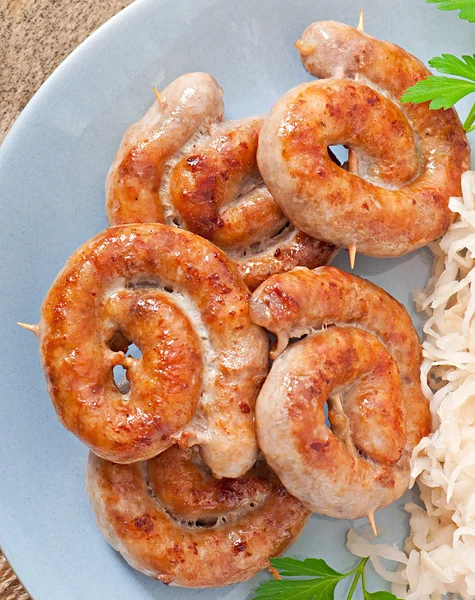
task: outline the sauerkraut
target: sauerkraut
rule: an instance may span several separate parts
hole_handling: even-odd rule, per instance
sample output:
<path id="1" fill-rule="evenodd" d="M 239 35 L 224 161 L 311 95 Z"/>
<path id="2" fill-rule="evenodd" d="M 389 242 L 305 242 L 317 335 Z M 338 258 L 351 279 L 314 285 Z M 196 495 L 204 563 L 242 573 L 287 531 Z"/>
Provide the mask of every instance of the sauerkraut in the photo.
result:
<path id="1" fill-rule="evenodd" d="M 415 292 L 415 299 L 419 309 L 426 311 L 429 317 L 424 326 L 423 361 L 420 377 L 425 395 L 430 401 L 433 434 L 421 440 L 413 452 L 411 476 L 420 488 L 424 509 L 414 504 L 405 505 L 410 515 L 410 535 L 405 544 L 404 553 L 386 544 L 371 544 L 353 530 L 348 533 L 348 548 L 358 556 L 370 556 L 377 572 L 393 584 L 393 591 L 397 597 L 409 600 L 438 600 L 448 593 L 466 600 L 475 598 L 475 172 L 466 172 L 462 179 L 463 198 L 450 198 L 449 207 L 459 217 L 441 240 L 431 246 L 435 256 L 433 272 L 425 290 Z M 385 570 L 379 557 L 397 561 L 400 565 L 395 573 Z"/>

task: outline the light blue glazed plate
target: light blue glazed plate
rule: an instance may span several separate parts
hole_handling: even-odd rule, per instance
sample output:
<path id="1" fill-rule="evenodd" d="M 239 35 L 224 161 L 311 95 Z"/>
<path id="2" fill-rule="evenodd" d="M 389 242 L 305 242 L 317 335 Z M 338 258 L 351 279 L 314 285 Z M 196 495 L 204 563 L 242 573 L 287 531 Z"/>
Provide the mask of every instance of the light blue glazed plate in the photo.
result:
<path id="1" fill-rule="evenodd" d="M 262 574 L 249 582 L 217 590 L 194 591 L 167 587 L 132 570 L 106 543 L 96 528 L 84 487 L 87 450 L 59 425 L 47 395 L 40 366 L 36 338 L 14 325 L 19 320 L 36 323 L 43 297 L 70 253 L 107 225 L 104 213 L 104 180 L 125 128 L 140 117 L 154 100 L 151 85 L 161 88 L 183 72 L 202 70 L 212 73 L 224 88 L 228 117 L 239 117 L 266 112 L 283 92 L 307 78 L 292 44 L 310 22 L 322 19 L 336 19 L 355 25 L 360 7 L 365 9 L 367 32 L 401 45 L 424 60 L 443 52 L 473 54 L 473 26 L 458 20 L 455 14 L 439 12 L 421 0 L 291 0 L 139 0 L 102 27 L 75 51 L 42 87 L 21 115 L 0 150 L 0 188 L 2 223 L 0 262 L 2 332 L 0 446 L 0 540 L 3 551 L 35 600 L 182 600 L 245 599 L 266 576 Z M 412 290 L 425 284 L 430 268 L 430 253 L 422 251 L 399 260 L 377 260 L 358 257 L 356 272 L 378 283 L 406 305 L 417 321 L 412 304 Z M 345 549 L 345 534 L 351 523 L 314 516 L 290 553 L 295 557 L 321 556 L 336 568 L 350 568 L 356 561 Z M 408 533 L 408 522 L 402 504 L 416 496 L 412 493 L 376 515 L 379 526 L 387 529 L 383 539 L 401 542 Z M 369 576 L 370 589 L 382 589 L 383 583 L 375 576 Z M 341 254 L 335 264 L 347 270 L 347 253 Z M 336 597 L 345 598 L 343 584 Z"/>

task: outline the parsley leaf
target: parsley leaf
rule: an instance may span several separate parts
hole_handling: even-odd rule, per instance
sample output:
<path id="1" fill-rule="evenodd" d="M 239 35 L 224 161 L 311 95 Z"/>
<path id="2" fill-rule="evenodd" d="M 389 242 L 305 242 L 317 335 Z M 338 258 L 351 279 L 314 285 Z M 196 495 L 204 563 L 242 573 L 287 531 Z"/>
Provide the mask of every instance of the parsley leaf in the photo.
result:
<path id="1" fill-rule="evenodd" d="M 288 580 L 275 580 L 267 581 L 258 588 L 254 600 L 334 600 L 334 594 L 335 588 L 341 578 L 313 578 L 315 579 L 299 580 L 294 581 Z"/>
<path id="2" fill-rule="evenodd" d="M 442 56 L 433 58 L 429 61 L 429 65 L 441 73 L 462 77 L 475 81 L 475 55 L 472 56 L 468 55 L 464 55 L 460 58 L 450 54 L 442 54 Z"/>
<path id="3" fill-rule="evenodd" d="M 285 577 L 300 576 L 326 577 L 326 576 L 342 578 L 346 576 L 331 568 L 323 559 L 308 558 L 301 560 L 286 557 L 284 558 L 276 558 L 270 559 L 271 564 L 279 571 L 280 575 Z"/>
<path id="4" fill-rule="evenodd" d="M 430 102 L 429 108 L 434 110 L 450 108 L 465 96 L 475 92 L 475 56 L 464 55 L 460 58 L 450 54 L 442 54 L 442 56 L 431 59 L 429 65 L 441 73 L 455 76 L 454 78 L 439 76 L 430 76 L 420 81 L 405 91 L 401 98 L 402 103 L 415 103 Z M 438 4 L 439 10 L 460 10 L 459 17 L 470 22 L 475 22 L 475 0 L 425 0 L 429 3 Z M 467 132 L 475 131 L 475 103 L 464 123 L 464 127 Z"/>
<path id="5" fill-rule="evenodd" d="M 342 574 L 333 569 L 322 559 L 309 558 L 302 560 L 287 558 L 270 558 L 271 565 L 278 570 L 280 575 L 284 577 L 311 577 L 311 579 L 287 580 L 271 580 L 261 585 L 256 591 L 255 600 L 334 600 L 334 591 L 337 584 L 350 574 Z"/>
<path id="6" fill-rule="evenodd" d="M 459 17 L 460 18 L 469 22 L 475 22 L 475 0 L 426 0 L 426 2 L 440 5 L 436 8 L 445 11 L 460 10 Z"/>
<path id="7" fill-rule="evenodd" d="M 302 560 L 290 558 L 274 558 L 269 561 L 279 572 L 280 576 L 287 577 L 296 577 L 300 579 L 284 579 L 270 580 L 260 585 L 255 592 L 254 600 L 335 600 L 335 588 L 340 581 L 353 575 L 352 583 L 346 600 L 351 600 L 357 585 L 361 578 L 364 600 L 398 600 L 393 594 L 383 591 L 371 593 L 366 590 L 364 570 L 369 558 L 363 558 L 355 568 L 346 573 L 340 573 L 331 568 L 323 559 L 309 558 Z"/>
<path id="8" fill-rule="evenodd" d="M 475 82 L 454 78 L 435 76 L 430 76 L 425 79 L 418 82 L 413 86 L 406 90 L 401 99 L 403 103 L 418 103 L 430 101 L 430 109 L 450 108 L 458 101 L 469 94 L 475 92 Z"/>

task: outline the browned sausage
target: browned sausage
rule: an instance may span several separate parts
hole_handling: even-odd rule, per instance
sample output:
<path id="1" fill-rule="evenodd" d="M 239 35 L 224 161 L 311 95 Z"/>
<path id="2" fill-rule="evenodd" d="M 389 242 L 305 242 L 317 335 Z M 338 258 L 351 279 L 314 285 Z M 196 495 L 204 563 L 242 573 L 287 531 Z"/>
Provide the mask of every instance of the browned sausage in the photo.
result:
<path id="1" fill-rule="evenodd" d="M 331 267 L 322 267 L 313 271 L 302 268 L 271 277 L 254 292 L 251 301 L 251 318 L 278 337 L 275 361 L 258 398 L 256 412 L 258 442 L 267 460 L 288 490 L 314 511 L 334 517 L 353 519 L 369 514 L 399 498 L 409 485 L 409 458 L 414 447 L 430 430 L 429 408 L 420 386 L 421 345 L 405 308 L 388 294 L 369 282 Z M 286 348 L 289 339 L 306 334 L 307 338 Z M 331 428 L 325 424 L 324 406 L 328 402 Z"/>
<path id="2" fill-rule="evenodd" d="M 52 400 L 62 423 L 101 457 L 124 463 L 150 458 L 177 441 L 184 446 L 199 444 L 206 461 L 216 476 L 239 477 L 254 464 L 257 452 L 253 421 L 255 399 L 267 371 L 267 338 L 264 331 L 250 321 L 248 303 L 248 290 L 230 260 L 210 242 L 181 229 L 155 224 L 141 224 L 107 229 L 85 244 L 72 255 L 44 299 L 40 323 L 40 346 L 43 366 Z M 118 389 L 113 378 L 113 366 L 125 367 L 130 389 Z M 141 349 L 142 357 L 137 359 L 125 353 L 132 341 Z"/>
<path id="3" fill-rule="evenodd" d="M 257 168 L 256 155 L 259 131 L 262 125 L 262 117 L 222 122 L 221 89 L 212 77 L 202 72 L 181 76 L 164 90 L 161 103 L 157 101 L 143 118 L 127 130 L 108 176 L 107 189 L 107 215 L 110 223 L 157 222 L 180 226 L 208 239 L 226 251 L 238 268 L 249 288 L 254 289 L 268 276 L 302 265 L 312 268 L 328 263 L 336 250 L 333 245 L 313 239 L 289 225 L 264 184 Z"/>
<path id="4" fill-rule="evenodd" d="M 431 111 L 427 103 L 419 105 L 401 105 L 398 101 L 405 89 L 430 74 L 423 64 L 398 46 L 373 38 L 350 27 L 336 22 L 319 22 L 310 26 L 297 44 L 304 66 L 314 75 L 324 79 L 298 86 L 279 99 L 267 116 L 260 134 L 258 164 L 265 183 L 282 210 L 295 225 L 310 235 L 347 248 L 355 245 L 358 252 L 381 257 L 400 256 L 425 245 L 445 232 L 453 217 L 448 207 L 449 197 L 460 195 L 460 177 L 470 164 L 470 151 L 465 133 L 454 109 Z M 357 154 L 358 174 L 345 172 L 328 158 L 327 147 L 335 144 L 346 144 Z M 358 75 L 359 81 L 351 81 Z"/>
<path id="5" fill-rule="evenodd" d="M 258 461 L 253 469 L 239 479 L 212 479 L 194 449 L 182 450 L 172 447 L 161 455 L 143 464 L 119 465 L 101 459 L 91 453 L 89 460 L 87 488 L 100 530 L 112 546 L 135 568 L 166 583 L 194 588 L 217 587 L 246 580 L 268 566 L 268 558 L 277 556 L 291 545 L 303 528 L 310 514 L 300 502 L 286 491 L 272 472 L 262 461 Z"/>

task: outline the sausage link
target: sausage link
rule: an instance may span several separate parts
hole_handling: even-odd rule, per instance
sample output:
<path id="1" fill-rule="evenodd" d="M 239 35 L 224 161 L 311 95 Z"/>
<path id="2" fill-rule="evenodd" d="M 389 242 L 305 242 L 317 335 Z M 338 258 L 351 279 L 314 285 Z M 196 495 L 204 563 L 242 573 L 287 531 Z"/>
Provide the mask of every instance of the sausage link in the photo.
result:
<path id="1" fill-rule="evenodd" d="M 319 22 L 310 26 L 297 44 L 304 65 L 308 71 L 323 80 L 299 85 L 278 100 L 265 120 L 259 139 L 258 164 L 265 183 L 282 210 L 294 225 L 313 237 L 347 248 L 355 246 L 360 253 L 381 257 L 400 256 L 423 246 L 443 234 L 454 218 L 448 207 L 449 197 L 461 195 L 461 176 L 470 166 L 470 151 L 465 133 L 454 109 L 430 111 L 428 103 L 401 105 L 399 99 L 406 88 L 431 74 L 421 62 L 399 47 L 376 39 L 343 24 L 331 22 Z M 358 174 L 349 173 L 334 165 L 328 158 L 327 147 L 335 144 L 348 145 L 357 156 Z"/>
<path id="2" fill-rule="evenodd" d="M 107 229 L 85 244 L 72 255 L 52 286 L 43 303 L 40 325 L 40 347 L 43 366 L 53 404 L 63 424 L 100 456 L 116 462 L 127 463 L 149 458 L 177 442 L 184 446 L 200 445 L 205 460 L 217 477 L 239 477 L 253 465 L 257 454 L 253 420 L 255 399 L 266 374 L 268 341 L 264 331 L 250 321 L 248 305 L 249 294 L 234 266 L 222 252 L 209 242 L 186 231 L 158 224 L 141 224 Z M 114 383 L 113 368 L 120 365 L 127 371 L 128 389 L 121 389 Z M 141 349 L 142 357 L 137 359 L 125 353 L 132 341 Z"/>
<path id="3" fill-rule="evenodd" d="M 87 489 L 99 528 L 111 545 L 136 569 L 168 584 L 197 588 L 218 587 L 247 580 L 269 565 L 268 558 L 277 556 L 289 547 L 301 532 L 310 514 L 302 503 L 288 493 L 265 463 L 258 461 L 253 469 L 239 479 L 214 479 L 205 473 L 198 456 L 193 450 L 181 450 L 174 447 L 144 464 L 120 465 L 109 462 L 90 454 L 87 478 Z"/>
<path id="4" fill-rule="evenodd" d="M 251 301 L 251 318 L 277 336 L 278 342 L 273 354 L 276 359 L 257 400 L 256 422 L 259 445 L 269 463 L 289 491 L 314 511 L 331 516 L 352 519 L 368 514 L 394 501 L 406 490 L 409 483 L 409 459 L 414 446 L 431 430 L 428 404 L 422 393 L 420 384 L 421 346 L 416 332 L 404 307 L 388 294 L 369 282 L 331 267 L 322 267 L 313 271 L 302 268 L 271 277 L 254 292 Z M 330 427 L 325 423 L 324 404 L 328 402 Z M 288 339 L 309 336 L 287 347 Z"/>

